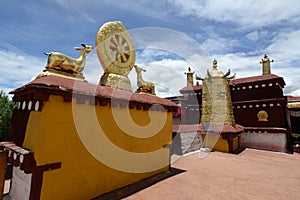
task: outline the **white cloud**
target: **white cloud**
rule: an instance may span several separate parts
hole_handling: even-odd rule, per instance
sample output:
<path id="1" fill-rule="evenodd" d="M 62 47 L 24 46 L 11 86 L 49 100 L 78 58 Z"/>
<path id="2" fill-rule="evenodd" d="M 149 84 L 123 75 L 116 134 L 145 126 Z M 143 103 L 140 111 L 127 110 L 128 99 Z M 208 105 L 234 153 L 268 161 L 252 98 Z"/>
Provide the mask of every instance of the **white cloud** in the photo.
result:
<path id="1" fill-rule="evenodd" d="M 76 0 L 55 0 L 62 8 L 66 10 L 67 13 L 71 13 L 73 17 L 72 18 L 74 21 L 82 18 L 88 21 L 97 23 L 99 20 L 99 15 L 101 18 L 101 14 L 98 13 L 104 10 L 103 8 L 107 7 L 109 11 L 103 11 L 106 13 L 102 17 L 103 19 L 112 17 L 115 18 L 123 17 L 125 12 L 128 16 L 128 14 L 132 14 L 134 13 L 142 16 L 154 18 L 165 21 L 168 21 L 167 16 L 168 12 L 165 8 L 165 2 L 149 1 L 142 1 L 122 0 L 122 4 L 118 1 L 104 0 L 99 1 L 95 0 L 91 0 L 87 3 L 86 1 Z"/>
<path id="2" fill-rule="evenodd" d="M 188 2 L 184 0 L 169 0 L 167 1 L 175 7 L 175 12 L 177 12 L 182 16 L 190 16 L 200 18 L 207 19 L 219 22 L 229 22 L 240 25 L 245 28 L 248 27 L 261 27 L 270 25 L 285 21 L 296 22 L 294 21 L 299 21 L 299 15 L 300 5 L 298 0 L 288 0 L 284 1 L 278 0 L 271 1 L 267 0 L 241 1 L 231 0 L 222 0 L 224 1 L 216 0 L 203 1 L 195 0 L 189 0 Z"/>
<path id="3" fill-rule="evenodd" d="M 65 9 L 67 13 L 72 13 L 73 15 L 73 19 L 71 20 L 77 20 L 77 21 L 81 20 L 81 18 L 86 20 L 90 22 L 97 22 L 97 20 L 92 17 L 91 16 L 92 13 L 86 12 L 85 8 L 89 6 L 90 5 L 85 2 L 73 0 L 72 1 L 68 0 L 55 0 L 59 5 Z M 99 7 L 99 4 L 94 4 L 94 2 L 92 6 L 97 7 Z"/>
<path id="4" fill-rule="evenodd" d="M 276 65 L 275 61 L 274 63 L 271 70 L 272 70 L 272 74 L 273 73 L 284 78 L 286 85 L 284 89 L 284 93 L 287 95 L 294 95 L 294 97 L 298 93 L 300 86 L 300 76 L 299 78 L 300 71 L 300 67 L 294 67 L 286 65 L 282 66 L 278 66 L 278 62 L 276 67 Z"/>
<path id="5" fill-rule="evenodd" d="M 158 49 L 147 48 L 143 49 L 139 49 L 137 52 L 136 50 L 136 62 L 142 64 L 152 62 L 158 58 L 162 59 L 163 58 L 167 58 L 172 56 L 176 56 L 171 53 L 164 50 Z"/>
<path id="6" fill-rule="evenodd" d="M 245 37 L 249 40 L 253 42 L 255 42 L 261 39 L 263 39 L 268 35 L 268 31 L 264 30 L 266 31 L 255 31 L 248 33 Z"/>
<path id="7" fill-rule="evenodd" d="M 95 49 L 87 55 L 86 62 L 86 66 L 83 72 L 84 75 L 86 80 L 90 83 L 94 84 L 98 84 L 99 81 L 101 76 L 102 76 L 104 70 L 103 69 L 98 58 L 96 51 L 96 49 Z"/>
<path id="8" fill-rule="evenodd" d="M 289 61 L 298 60 L 300 59 L 300 50 L 299 52 L 300 46 L 300 29 L 292 31 L 293 30 L 285 30 L 278 34 L 273 40 L 272 44 L 269 47 L 265 50 L 273 54 L 271 55 L 277 58 L 277 59 Z"/>
<path id="9" fill-rule="evenodd" d="M 246 35 L 245 37 L 250 40 L 253 41 L 257 41 L 260 37 L 259 36 L 259 32 L 257 31 L 253 31 L 255 32 L 252 32 Z"/>
<path id="10" fill-rule="evenodd" d="M 179 91 L 182 87 L 186 86 L 186 78 L 184 73 L 189 65 L 190 64 L 183 60 L 163 59 L 163 60 L 148 62 L 150 63 L 143 63 L 146 65 L 140 65 L 137 63 L 142 68 L 146 69 L 146 72 L 142 72 L 143 80 L 152 82 L 155 84 L 157 96 L 162 97 L 167 97 L 171 96 L 180 95 Z M 129 76 L 134 91 L 136 88 L 136 74 L 133 69 Z"/>
<path id="11" fill-rule="evenodd" d="M 217 58 L 219 69 L 224 72 L 226 72 L 228 68 L 229 69 L 230 69 L 232 74 L 236 73 L 236 78 L 240 78 L 244 77 L 255 76 L 261 75 L 261 67 L 259 63 L 259 62 L 262 57 L 263 56 L 250 56 L 244 53 L 236 53 L 234 54 L 230 54 L 216 55 L 216 60 Z"/>
<path id="12" fill-rule="evenodd" d="M 174 55 L 184 60 L 196 71 L 201 74 L 205 71 L 204 68 L 211 65 L 212 60 L 206 50 L 196 41 L 187 35 L 173 30 L 162 28 L 151 28 L 146 28 L 133 29 L 129 31 L 132 37 L 134 42 L 137 49 L 153 49 L 153 51 L 146 51 L 146 54 L 139 55 L 137 60 L 142 63 L 146 63 L 146 57 L 152 61 L 151 59 L 156 56 L 156 53 L 160 51 L 168 54 L 169 55 Z M 150 54 L 154 55 L 151 58 Z M 143 58 L 143 61 L 139 60 Z M 172 60 L 178 60 L 177 58 L 175 59 Z M 157 61 L 164 60 L 161 59 Z"/>
<path id="13" fill-rule="evenodd" d="M 239 44 L 238 40 L 234 39 L 229 39 L 223 38 L 218 36 L 218 37 L 213 38 L 209 38 L 205 40 L 202 44 L 202 46 L 206 51 L 211 53 L 216 54 L 224 52 L 230 52 L 233 48 L 238 46 Z"/>
<path id="14" fill-rule="evenodd" d="M 45 65 L 47 61 L 47 57 L 45 55 L 45 59 L 41 59 L 21 52 L 9 51 L 4 50 L 0 50 L 0 62 L 3 67 L 0 68 L 0 74 L 1 72 L 0 81 L 0 87 L 3 88 L 10 89 L 14 87 L 19 87 L 25 84 L 37 76 L 43 70 Z"/>
<path id="15" fill-rule="evenodd" d="M 158 19 L 162 21 L 168 21 L 169 19 L 167 18 L 168 10 L 166 7 L 166 5 L 165 1 L 138 1 L 126 0 L 122 0 L 122 4 L 118 1 L 104 0 L 104 2 L 106 2 L 109 7 L 114 8 L 120 8 L 123 10 L 127 13 L 136 13 L 140 15 L 140 16 L 144 16 Z"/>

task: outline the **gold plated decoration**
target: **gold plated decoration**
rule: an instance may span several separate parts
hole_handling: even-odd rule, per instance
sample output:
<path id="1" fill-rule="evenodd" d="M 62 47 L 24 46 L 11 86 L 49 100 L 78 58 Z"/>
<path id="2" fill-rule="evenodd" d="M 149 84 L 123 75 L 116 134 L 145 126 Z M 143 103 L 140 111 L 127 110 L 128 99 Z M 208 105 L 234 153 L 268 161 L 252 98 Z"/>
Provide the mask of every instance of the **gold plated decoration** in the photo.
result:
<path id="1" fill-rule="evenodd" d="M 187 76 L 187 86 L 193 86 L 194 85 L 193 80 L 193 74 L 196 72 L 192 72 L 190 67 L 188 67 L 188 72 L 185 72 L 185 73 Z"/>
<path id="2" fill-rule="evenodd" d="M 82 72 L 84 70 L 86 62 L 86 58 L 87 54 L 93 50 L 93 47 L 81 43 L 82 47 L 75 47 L 75 50 L 80 50 L 80 55 L 76 58 L 72 58 L 66 55 L 59 52 L 55 52 L 45 53 L 45 55 L 48 55 L 48 60 L 47 65 L 42 73 L 37 76 L 37 78 L 51 75 L 65 77 L 77 80 L 84 80 L 84 78 Z"/>
<path id="3" fill-rule="evenodd" d="M 215 59 L 213 62 L 213 68 L 211 71 L 207 71 L 207 76 L 203 79 L 202 90 L 203 91 L 202 96 L 202 108 L 201 123 L 205 124 L 220 125 L 227 124 L 235 126 L 235 122 L 232 107 L 230 92 L 228 83 L 228 79 L 235 77 L 233 76 L 229 78 L 230 70 L 224 75 L 221 71 L 217 69 L 217 62 Z"/>
<path id="4" fill-rule="evenodd" d="M 258 119 L 258 121 L 268 121 L 268 113 L 266 111 L 262 110 L 260 111 L 259 111 L 257 115 Z"/>
<path id="5" fill-rule="evenodd" d="M 287 103 L 287 108 L 289 109 L 296 108 L 300 108 L 300 102 L 289 102 L 291 103 Z"/>
<path id="6" fill-rule="evenodd" d="M 270 62 L 274 62 L 274 60 L 270 60 L 268 56 L 266 55 L 268 54 L 264 54 L 264 58 L 261 59 L 260 64 L 262 64 L 262 73 L 263 75 L 267 74 L 271 74 Z"/>
<path id="7" fill-rule="evenodd" d="M 141 72 L 143 71 L 146 72 L 146 70 L 142 68 L 137 66 L 138 65 L 134 65 L 135 71 L 136 69 L 137 77 L 137 85 L 138 89 L 137 87 L 136 93 L 143 93 L 155 95 L 155 87 L 153 83 L 152 82 L 148 82 L 143 80 Z"/>
<path id="8" fill-rule="evenodd" d="M 119 20 L 114 22 L 108 22 L 103 25 L 99 30 L 97 34 L 96 41 L 96 46 L 98 57 L 101 63 L 104 70 L 104 73 L 101 78 L 99 84 L 102 85 L 109 86 L 126 90 L 132 91 L 130 81 L 127 76 L 134 66 L 136 57 L 135 52 L 135 48 L 131 38 L 129 34 L 123 25 Z"/>

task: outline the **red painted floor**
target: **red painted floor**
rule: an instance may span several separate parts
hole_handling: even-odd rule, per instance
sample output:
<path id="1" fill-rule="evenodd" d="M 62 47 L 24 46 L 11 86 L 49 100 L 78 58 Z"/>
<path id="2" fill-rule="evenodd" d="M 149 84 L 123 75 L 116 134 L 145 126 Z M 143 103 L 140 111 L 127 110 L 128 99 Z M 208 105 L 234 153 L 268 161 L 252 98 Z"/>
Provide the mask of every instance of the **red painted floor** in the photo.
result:
<path id="1" fill-rule="evenodd" d="M 198 153 L 178 158 L 172 165 L 172 167 L 181 169 L 186 171 L 157 183 L 126 198 L 126 200 L 179 200 L 218 199 L 226 200 L 239 199 L 263 200 L 274 199 L 300 199 L 300 154 L 288 154 L 247 149 L 238 155 L 216 152 L 211 152 L 204 158 L 200 159 Z"/>

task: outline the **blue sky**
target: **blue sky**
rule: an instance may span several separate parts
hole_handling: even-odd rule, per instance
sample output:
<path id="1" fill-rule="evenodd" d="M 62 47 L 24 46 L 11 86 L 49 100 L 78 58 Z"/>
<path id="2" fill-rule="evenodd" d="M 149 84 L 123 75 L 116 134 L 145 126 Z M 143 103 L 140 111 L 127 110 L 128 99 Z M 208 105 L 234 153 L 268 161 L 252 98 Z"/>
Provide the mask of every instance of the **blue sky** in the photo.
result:
<path id="1" fill-rule="evenodd" d="M 237 78 L 257 75 L 261 75 L 261 66 L 259 62 L 265 52 L 273 59 L 272 68 L 272 73 L 284 77 L 286 84 L 284 91 L 286 95 L 300 95 L 300 3 L 296 0 L 251 1 L 227 0 L 179 0 L 141 1 L 125 0 L 121 1 L 101 0 L 88 0 L 84 1 L 74 0 L 28 0 L 24 1 L 14 0 L 2 0 L 0 4 L 0 42 L 0 89 L 8 92 L 27 83 L 38 75 L 45 67 L 48 58 L 42 52 L 59 51 L 76 58 L 79 53 L 72 48 L 84 43 L 94 46 L 98 29 L 107 21 L 122 21 L 125 26 L 130 33 L 137 49 L 137 58 L 136 63 L 147 70 L 143 75 L 145 79 L 155 83 L 158 96 L 166 97 L 180 94 L 178 90 L 186 85 L 185 72 L 189 65 L 199 76 L 204 76 L 204 72 L 211 67 L 213 59 L 217 59 L 221 70 L 226 71 L 229 67 L 233 73 L 237 73 Z M 96 84 L 103 72 L 95 50 L 88 55 L 86 68 L 83 72 L 89 82 Z M 133 89 L 137 88 L 134 69 L 129 75 Z"/>

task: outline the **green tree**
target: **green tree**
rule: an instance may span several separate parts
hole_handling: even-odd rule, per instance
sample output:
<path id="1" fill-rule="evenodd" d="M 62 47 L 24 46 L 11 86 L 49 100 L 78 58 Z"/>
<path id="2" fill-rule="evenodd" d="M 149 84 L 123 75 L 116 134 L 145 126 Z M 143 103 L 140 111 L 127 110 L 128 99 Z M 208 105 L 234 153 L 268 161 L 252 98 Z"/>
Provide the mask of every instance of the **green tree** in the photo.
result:
<path id="1" fill-rule="evenodd" d="M 12 111 L 17 107 L 16 103 L 15 103 L 9 99 L 9 97 L 2 91 L 0 91 L 0 141 L 3 141 L 8 140 L 8 131 L 9 127 L 10 119 L 12 115 Z"/>

